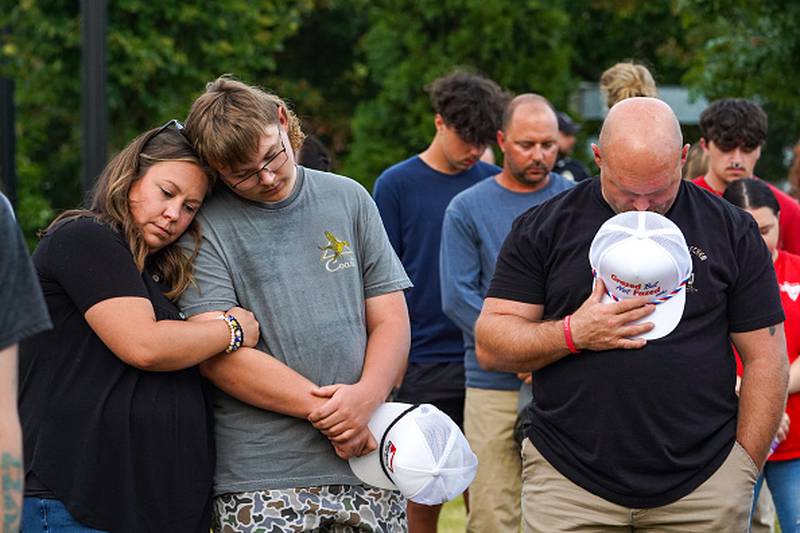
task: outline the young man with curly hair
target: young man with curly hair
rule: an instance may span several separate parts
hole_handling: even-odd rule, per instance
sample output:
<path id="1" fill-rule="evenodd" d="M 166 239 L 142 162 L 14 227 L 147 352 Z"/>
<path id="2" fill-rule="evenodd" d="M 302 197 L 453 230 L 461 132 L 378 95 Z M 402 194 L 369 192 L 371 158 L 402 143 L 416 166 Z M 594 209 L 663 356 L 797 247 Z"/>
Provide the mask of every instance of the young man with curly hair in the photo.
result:
<path id="1" fill-rule="evenodd" d="M 745 177 L 755 177 L 754 168 L 761 155 L 761 150 L 766 140 L 767 130 L 767 115 L 757 103 L 748 100 L 728 98 L 715 101 L 706 108 L 700 116 L 701 146 L 708 157 L 708 169 L 705 175 L 693 178 L 694 183 L 720 196 L 724 193 L 730 183 Z M 800 206 L 795 199 L 770 184 L 769 185 L 780 205 L 780 248 L 795 254 L 800 253 Z"/>
<path id="2" fill-rule="evenodd" d="M 461 331 L 442 311 L 439 275 L 439 253 L 443 218 L 447 206 L 455 195 L 485 178 L 499 173 L 500 169 L 479 159 L 487 146 L 495 139 L 508 97 L 494 81 L 459 70 L 436 80 L 427 87 L 434 110 L 435 135 L 429 146 L 421 153 L 386 169 L 375 182 L 374 196 L 391 242 L 415 286 L 405 294 L 410 312 L 412 338 L 408 369 L 397 395 L 399 401 L 414 403 L 432 403 L 449 415 L 459 426 L 463 427 L 465 389 L 464 366 L 464 345 Z M 410 532 L 435 531 L 441 506 L 429 507 L 409 502 L 408 515 Z"/>

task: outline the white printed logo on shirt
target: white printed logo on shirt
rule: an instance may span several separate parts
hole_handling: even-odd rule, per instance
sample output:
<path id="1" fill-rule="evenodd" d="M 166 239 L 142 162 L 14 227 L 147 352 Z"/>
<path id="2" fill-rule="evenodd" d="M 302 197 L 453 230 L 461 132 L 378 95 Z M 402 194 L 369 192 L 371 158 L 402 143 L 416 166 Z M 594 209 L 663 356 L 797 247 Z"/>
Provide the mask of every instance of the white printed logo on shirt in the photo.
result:
<path id="1" fill-rule="evenodd" d="M 792 301 L 797 301 L 798 296 L 800 296 L 800 283 L 794 283 L 784 282 L 779 285 L 780 290 L 788 294 Z"/>

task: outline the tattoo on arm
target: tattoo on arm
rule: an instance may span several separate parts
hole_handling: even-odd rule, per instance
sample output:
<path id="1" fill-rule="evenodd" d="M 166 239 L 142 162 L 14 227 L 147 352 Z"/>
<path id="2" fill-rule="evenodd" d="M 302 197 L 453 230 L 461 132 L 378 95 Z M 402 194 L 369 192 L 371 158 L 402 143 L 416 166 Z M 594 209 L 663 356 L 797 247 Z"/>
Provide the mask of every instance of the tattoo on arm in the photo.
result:
<path id="1" fill-rule="evenodd" d="M 14 454 L 4 451 L 0 457 L 0 481 L 2 489 L 2 500 L 0 503 L 3 518 L 2 525 L 2 533 L 15 533 L 19 531 L 19 523 L 21 515 L 21 509 L 20 502 L 22 498 L 22 489 L 23 485 L 22 472 L 22 461 L 20 457 Z"/>
<path id="2" fill-rule="evenodd" d="M 769 328 L 769 332 L 770 336 L 774 336 L 777 330 L 776 326 L 770 326 Z"/>

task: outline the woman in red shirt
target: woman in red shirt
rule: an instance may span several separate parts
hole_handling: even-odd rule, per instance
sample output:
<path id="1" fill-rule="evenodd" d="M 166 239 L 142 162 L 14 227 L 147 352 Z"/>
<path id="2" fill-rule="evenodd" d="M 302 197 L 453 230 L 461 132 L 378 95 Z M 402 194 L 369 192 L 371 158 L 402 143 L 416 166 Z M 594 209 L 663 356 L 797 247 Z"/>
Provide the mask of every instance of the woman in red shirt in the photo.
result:
<path id="1" fill-rule="evenodd" d="M 800 257 L 778 249 L 779 233 L 779 203 L 765 182 L 749 178 L 735 181 L 728 186 L 723 197 L 752 215 L 771 254 L 779 285 L 782 305 L 786 318 L 784 325 L 787 349 L 790 365 L 790 374 L 786 412 L 790 420 L 788 436 L 774 450 L 764 468 L 764 477 L 772 494 L 782 531 L 787 532 L 800 531 L 800 360 L 797 355 L 800 350 Z"/>

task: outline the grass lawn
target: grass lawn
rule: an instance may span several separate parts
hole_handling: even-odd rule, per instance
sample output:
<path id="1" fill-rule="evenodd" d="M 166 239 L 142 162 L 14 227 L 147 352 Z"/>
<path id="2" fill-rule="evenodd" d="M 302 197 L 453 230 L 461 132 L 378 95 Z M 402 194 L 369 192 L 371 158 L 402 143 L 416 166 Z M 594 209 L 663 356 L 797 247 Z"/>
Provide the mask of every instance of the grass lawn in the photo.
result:
<path id="1" fill-rule="evenodd" d="M 438 533 L 464 533 L 466 530 L 466 513 L 463 500 L 463 496 L 460 496 L 455 499 L 445 504 L 439 517 L 438 528 Z"/>

